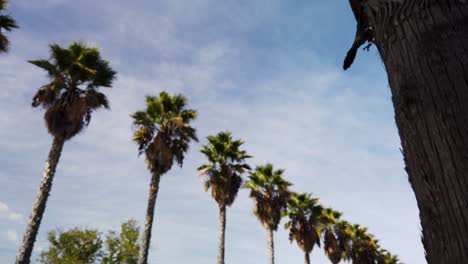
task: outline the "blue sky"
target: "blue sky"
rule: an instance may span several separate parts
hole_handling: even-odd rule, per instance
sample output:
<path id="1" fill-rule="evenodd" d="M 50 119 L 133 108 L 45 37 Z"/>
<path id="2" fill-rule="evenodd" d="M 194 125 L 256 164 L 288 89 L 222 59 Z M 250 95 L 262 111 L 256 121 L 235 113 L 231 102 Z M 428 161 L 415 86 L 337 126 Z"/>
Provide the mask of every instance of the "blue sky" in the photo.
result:
<path id="1" fill-rule="evenodd" d="M 381 240 L 381 245 L 409 264 L 425 263 L 416 202 L 405 173 L 386 75 L 376 50 L 361 52 L 350 71 L 341 71 L 342 60 L 354 37 L 355 23 L 347 1 L 213 0 L 140 0 L 136 1 L 86 0 L 16 0 L 11 4 L 10 11 L 22 28 L 10 34 L 12 45 L 10 53 L 0 57 L 0 246 L 0 263 L 13 263 L 38 187 L 51 141 L 44 126 L 43 111 L 29 107 L 34 91 L 47 81 L 45 74 L 25 61 L 30 59 L 47 58 L 49 43 L 67 45 L 78 39 L 99 47 L 103 55 L 119 73 L 113 89 L 104 90 L 111 101 L 111 111 L 96 111 L 88 129 L 65 144 L 36 246 L 36 254 L 46 247 L 46 232 L 52 229 L 79 226 L 106 229 L 115 228 L 131 217 L 141 222 L 144 218 L 149 177 L 142 158 L 138 158 L 136 145 L 132 141 L 130 113 L 143 108 L 145 95 L 156 94 L 163 90 L 182 93 L 189 97 L 189 106 L 198 110 L 200 117 L 195 123 L 201 142 L 192 146 L 182 169 L 176 167 L 161 180 L 149 263 L 214 263 L 216 259 L 218 213 L 216 203 L 205 190 L 195 168 L 205 161 L 198 151 L 206 136 L 226 129 L 246 140 L 245 149 L 254 156 L 252 166 L 272 162 L 277 168 L 286 168 L 285 177 L 294 183 L 294 191 L 314 193 L 324 204 L 343 212 L 345 219 L 365 226 Z M 243 189 L 227 215 L 226 263 L 267 263 L 266 234 L 252 213 L 252 202 Z M 289 242 L 285 231 L 281 229 L 276 235 L 277 263 L 301 263 L 304 256 L 297 246 Z M 322 249 L 314 248 L 312 263 L 329 263 L 323 256 Z"/>

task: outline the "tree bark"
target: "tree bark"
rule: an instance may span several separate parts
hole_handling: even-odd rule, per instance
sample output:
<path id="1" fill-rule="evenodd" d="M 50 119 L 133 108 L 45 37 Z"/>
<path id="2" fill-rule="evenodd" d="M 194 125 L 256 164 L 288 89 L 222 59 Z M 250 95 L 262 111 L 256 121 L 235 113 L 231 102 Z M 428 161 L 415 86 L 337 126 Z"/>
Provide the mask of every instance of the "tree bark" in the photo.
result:
<path id="1" fill-rule="evenodd" d="M 399 131 L 407 173 L 418 203 L 423 231 L 423 242 L 426 252 L 426 258 L 429 264 L 459 264 L 468 263 L 468 0 L 447 0 L 443 1 L 429 0 L 368 0 L 363 3 L 362 13 L 367 19 L 374 32 L 375 42 L 385 65 L 391 88 L 397 126 Z"/>
<path id="2" fill-rule="evenodd" d="M 270 260 L 269 262 L 270 264 L 274 264 L 274 237 L 273 230 L 269 227 L 267 227 L 268 239 L 268 251 Z"/>
<path id="3" fill-rule="evenodd" d="M 310 255 L 307 251 L 305 254 L 305 264 L 310 264 Z"/>
<path id="4" fill-rule="evenodd" d="M 160 177 L 159 173 L 153 173 L 151 179 L 147 209 L 144 228 L 142 236 L 141 244 L 139 254 L 138 264 L 148 264 L 148 256 L 151 238 L 152 227 L 154 219 L 154 214 L 156 201 L 159 187 Z"/>
<path id="5" fill-rule="evenodd" d="M 223 264 L 225 263 L 224 259 L 225 255 L 225 238 L 226 218 L 226 207 L 224 204 L 220 205 L 219 206 L 219 235 L 218 256 L 218 264 Z"/>
<path id="6" fill-rule="evenodd" d="M 16 260 L 16 264 L 29 264 L 34 245 L 39 229 L 43 215 L 45 211 L 47 200 L 51 192 L 53 180 L 65 140 L 61 137 L 54 137 L 50 151 L 46 163 L 44 172 L 36 199 L 29 220 L 23 239 L 22 245 L 20 249 Z"/>

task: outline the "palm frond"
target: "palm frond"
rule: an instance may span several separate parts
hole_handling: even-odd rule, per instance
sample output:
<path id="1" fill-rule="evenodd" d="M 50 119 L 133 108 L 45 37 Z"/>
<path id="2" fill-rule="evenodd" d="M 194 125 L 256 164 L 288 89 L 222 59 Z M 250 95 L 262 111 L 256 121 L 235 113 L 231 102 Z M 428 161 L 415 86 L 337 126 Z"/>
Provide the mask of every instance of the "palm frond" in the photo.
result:
<path id="1" fill-rule="evenodd" d="M 101 70 L 90 62 L 95 61 L 100 61 L 108 65 L 108 63 L 102 60 L 97 49 L 88 47 L 82 43 L 72 43 L 68 48 L 63 48 L 56 44 L 50 45 L 50 60 L 29 60 L 30 63 L 46 71 L 49 78 L 50 82 L 38 89 L 33 99 L 32 106 L 34 107 L 43 106 L 46 110 L 46 124 L 51 134 L 62 136 L 66 139 L 71 138 L 89 124 L 92 112 L 101 107 L 109 108 L 109 103 L 106 96 L 102 93 L 98 91 L 99 86 L 95 86 L 89 85 L 95 81 L 95 76 L 101 74 Z M 112 83 L 115 73 L 114 71 L 107 83 L 110 87 Z"/>

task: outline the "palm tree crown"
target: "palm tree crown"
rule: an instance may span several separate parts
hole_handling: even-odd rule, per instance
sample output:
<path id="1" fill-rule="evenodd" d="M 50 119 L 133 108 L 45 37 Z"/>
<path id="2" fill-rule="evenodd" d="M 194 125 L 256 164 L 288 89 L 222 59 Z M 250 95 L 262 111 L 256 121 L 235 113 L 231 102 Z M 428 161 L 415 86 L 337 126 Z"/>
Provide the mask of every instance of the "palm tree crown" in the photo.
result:
<path id="1" fill-rule="evenodd" d="M 368 233 L 367 228 L 361 226 L 357 224 L 351 226 L 353 232 L 353 236 L 351 252 L 351 258 L 353 263 L 360 264 L 373 264 L 377 261 L 378 253 L 378 242 L 373 235 Z"/>
<path id="2" fill-rule="evenodd" d="M 254 212 L 264 227 L 273 230 L 271 231 L 276 231 L 280 222 L 282 215 L 286 209 L 287 200 L 290 195 L 288 188 L 292 184 L 281 177 L 284 172 L 284 169 L 274 170 L 272 164 L 267 164 L 265 165 L 256 167 L 255 171 L 250 173 L 248 182 L 246 183 L 244 187 L 250 190 L 250 197 L 255 200 L 255 207 Z"/>
<path id="3" fill-rule="evenodd" d="M 205 185 L 205 190 L 207 191 L 211 188 L 212 197 L 216 200 L 218 204 L 230 206 L 234 201 L 242 184 L 242 179 L 241 175 L 247 170 L 251 169 L 244 161 L 252 156 L 247 154 L 245 150 L 240 150 L 241 145 L 243 145 L 244 141 L 240 139 L 234 140 L 230 132 L 221 132 L 214 136 L 207 136 L 208 144 L 203 146 L 202 147 L 201 151 L 207 158 L 209 162 L 203 165 L 198 168 L 202 176 L 206 176 Z"/>
<path id="4" fill-rule="evenodd" d="M 76 42 L 72 44 L 67 48 L 63 48 L 56 44 L 50 45 L 50 50 L 51 56 L 50 60 L 34 60 L 29 62 L 45 70 L 51 82 L 41 87 L 36 93 L 33 99 L 32 106 L 35 107 L 41 106 L 46 109 L 45 118 L 47 127 L 50 134 L 68 139 L 80 132 L 83 128 L 89 124 L 91 117 L 91 113 L 95 110 L 102 107 L 109 108 L 109 104 L 105 95 L 97 90 L 100 87 L 111 87 L 117 73 L 111 69 L 108 62 L 102 59 L 98 49 L 87 47 L 85 44 Z"/>
<path id="5" fill-rule="evenodd" d="M 340 262 L 344 257 L 345 251 L 345 247 L 341 243 L 335 232 L 335 229 L 342 214 L 330 208 L 326 208 L 323 212 L 323 223 L 325 226 L 323 233 L 324 249 L 325 253 L 332 263 L 336 264 Z"/>
<path id="6" fill-rule="evenodd" d="M 10 43 L 8 39 L 4 34 L 5 30 L 7 32 L 13 31 L 11 30 L 18 28 L 18 26 L 15 20 L 9 15 L 7 15 L 3 14 L 3 12 L 7 7 L 8 1 L 6 0 L 0 0 L 0 53 L 5 52 L 7 52 L 9 47 Z"/>
<path id="7" fill-rule="evenodd" d="M 285 224 L 285 228 L 289 230 L 289 238 L 291 242 L 295 240 L 300 248 L 307 254 L 311 252 L 315 244 L 320 245 L 321 232 L 323 228 L 323 220 L 322 215 L 324 208 L 318 204 L 318 198 L 311 198 L 311 194 L 306 193 L 302 194 L 293 193 L 287 203 L 287 212 L 286 214 L 290 220 Z"/>
<path id="8" fill-rule="evenodd" d="M 188 150 L 189 144 L 192 140 L 197 141 L 196 130 L 190 126 L 190 122 L 197 118 L 197 114 L 195 110 L 186 108 L 187 98 L 179 94 L 172 96 L 163 91 L 159 95 L 159 97 L 149 96 L 146 97 L 146 110 L 142 111 L 138 111 L 131 115 L 135 127 L 134 140 L 139 145 L 139 154 L 146 153 L 148 167 L 152 172 L 156 171 L 161 174 L 166 173 L 172 166 L 175 160 L 181 167 L 183 162 L 185 154 Z"/>

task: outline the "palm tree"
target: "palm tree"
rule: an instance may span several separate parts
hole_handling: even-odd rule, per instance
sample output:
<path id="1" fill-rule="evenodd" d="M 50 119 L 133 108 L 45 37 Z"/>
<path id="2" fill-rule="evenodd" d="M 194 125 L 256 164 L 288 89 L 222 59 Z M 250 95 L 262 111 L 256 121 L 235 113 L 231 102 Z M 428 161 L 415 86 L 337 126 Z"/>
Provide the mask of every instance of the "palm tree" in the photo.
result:
<path id="1" fill-rule="evenodd" d="M 467 164 L 468 132 L 467 122 L 468 110 L 466 103 L 468 96 L 468 48 L 467 20 L 468 16 L 467 1 L 456 0 L 438 1 L 425 1 L 421 0 L 407 1 L 381 0 L 371 1 L 349 0 L 358 25 L 355 43 L 360 44 L 369 39 L 375 44 L 385 66 L 392 94 L 396 122 L 401 140 L 402 150 L 410 183 L 414 191 L 420 213 L 423 243 L 426 253 L 426 259 L 429 264 L 448 263 L 468 263 L 468 205 L 468 168 Z M 356 48 L 360 45 L 352 45 Z"/>
<path id="2" fill-rule="evenodd" d="M 205 191 L 211 190 L 211 195 L 218 204 L 219 208 L 219 230 L 220 234 L 218 252 L 218 264 L 224 264 L 226 216 L 226 206 L 231 206 L 235 199 L 243 181 L 241 175 L 247 170 L 251 168 L 245 163 L 245 159 L 252 157 L 244 151 L 239 149 L 245 141 L 240 139 L 234 140 L 230 132 L 221 132 L 214 136 L 207 136 L 208 144 L 203 146 L 201 150 L 208 160 L 208 163 L 201 165 L 198 169 L 201 175 L 206 177 L 205 184 Z"/>
<path id="3" fill-rule="evenodd" d="M 396 255 L 392 255 L 391 253 L 384 249 L 380 250 L 379 250 L 376 262 L 378 264 L 403 264 L 399 261 L 399 257 Z"/>
<path id="4" fill-rule="evenodd" d="M 37 107 L 42 106 L 45 110 L 45 122 L 48 132 L 53 136 L 53 143 L 46 164 L 44 173 L 37 196 L 17 259 L 16 263 L 21 264 L 29 263 L 34 244 L 45 209 L 47 200 L 50 193 L 55 172 L 65 141 L 70 139 L 81 131 L 90 123 L 92 112 L 102 107 L 109 108 L 109 104 L 105 95 L 97 89 L 101 87 L 111 87 L 116 74 L 110 67 L 108 62 L 102 59 L 98 49 L 88 47 L 82 43 L 73 43 L 67 49 L 55 44 L 50 46 L 51 60 L 35 60 L 29 62 L 41 68 L 47 72 L 50 82 L 38 89 L 33 99 L 32 106 Z"/>
<path id="5" fill-rule="evenodd" d="M 276 231 L 280 222 L 283 213 L 285 212 L 287 200 L 290 195 L 288 188 L 292 184 L 281 177 L 284 172 L 284 169 L 273 170 L 273 164 L 266 164 L 266 165 L 256 167 L 255 171 L 250 173 L 249 180 L 244 187 L 250 189 L 250 196 L 255 202 L 255 206 L 254 213 L 267 231 L 268 235 L 268 246 L 270 258 L 270 264 L 274 264 L 274 246 L 273 231 Z"/>
<path id="6" fill-rule="evenodd" d="M 324 225 L 323 235 L 324 241 L 324 249 L 325 253 L 332 263 L 335 264 L 339 263 L 344 257 L 346 249 L 346 244 L 342 243 L 337 235 L 337 231 L 335 230 L 338 226 L 339 222 L 338 221 L 342 214 L 330 208 L 328 208 L 323 211 L 322 218 L 322 222 Z"/>
<path id="7" fill-rule="evenodd" d="M 373 264 L 377 261 L 378 251 L 378 242 L 373 235 L 368 233 L 366 228 L 362 227 L 356 224 L 351 227 L 353 231 L 353 238 L 351 252 L 351 259 L 353 264 Z"/>
<path id="8" fill-rule="evenodd" d="M 172 96 L 165 92 L 160 92 L 159 97 L 151 96 L 146 96 L 146 110 L 142 111 L 138 111 L 131 115 L 135 129 L 133 140 L 138 144 L 139 155 L 145 153 L 147 166 L 152 175 L 151 179 L 145 223 L 139 255 L 139 264 L 146 264 L 147 262 L 156 200 L 161 176 L 169 171 L 175 162 L 181 167 L 186 153 L 192 140 L 197 142 L 196 131 L 190 124 L 197 116 L 196 110 L 186 109 L 187 98 L 179 94 Z"/>
<path id="9" fill-rule="evenodd" d="M 4 34 L 4 30 L 5 31 L 9 32 L 16 28 L 18 28 L 18 26 L 15 20 L 9 15 L 7 15 L 3 14 L 3 12 L 7 7 L 8 1 L 6 0 L 0 0 L 0 53 L 7 52 L 9 47 L 10 43 L 8 39 Z"/>
<path id="10" fill-rule="evenodd" d="M 285 228 L 289 230 L 289 238 L 291 242 L 295 240 L 299 247 L 303 250 L 305 257 L 305 263 L 310 264 L 310 254 L 314 246 L 316 245 L 320 246 L 320 239 L 323 228 L 323 220 L 322 216 L 324 209 L 321 205 L 318 204 L 318 198 L 311 199 L 311 194 L 306 193 L 302 194 L 293 193 L 287 203 L 287 212 L 286 214 L 290 220 L 285 224 Z"/>
<path id="11" fill-rule="evenodd" d="M 335 264 L 340 262 L 342 260 L 350 260 L 351 256 L 351 251 L 353 236 L 353 232 L 352 227 L 346 220 L 341 220 L 334 224 L 332 228 L 326 228 L 324 236 L 324 249 L 326 254 L 329 258 L 331 262 Z"/>

